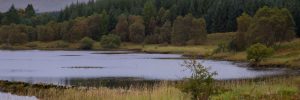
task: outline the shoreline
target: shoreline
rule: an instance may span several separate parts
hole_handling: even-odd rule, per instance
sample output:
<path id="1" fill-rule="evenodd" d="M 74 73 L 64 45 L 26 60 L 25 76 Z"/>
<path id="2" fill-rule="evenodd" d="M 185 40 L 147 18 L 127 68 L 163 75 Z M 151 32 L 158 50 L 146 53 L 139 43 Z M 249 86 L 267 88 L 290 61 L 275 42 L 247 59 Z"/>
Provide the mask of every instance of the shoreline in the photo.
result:
<path id="1" fill-rule="evenodd" d="M 62 89 L 82 88 L 84 87 L 87 88 L 97 88 L 101 87 L 114 88 L 129 88 L 133 85 L 123 84 L 121 84 L 122 82 L 129 83 L 127 82 L 137 84 L 133 86 L 137 86 L 137 87 L 145 85 L 146 86 L 154 86 L 155 84 L 164 83 L 170 83 L 170 84 L 183 82 L 185 80 L 139 80 L 121 79 L 111 78 L 110 80 L 109 78 L 107 79 L 97 80 L 100 82 L 109 82 L 106 84 L 99 84 L 98 86 L 94 86 L 68 85 L 59 85 L 47 83 L 31 83 L 20 81 L 14 81 L 4 80 L 0 80 L 0 91 L 2 92 L 6 92 L 4 88 L 7 88 L 1 86 L 7 86 L 11 85 L 14 86 L 18 86 L 20 85 L 24 87 L 31 87 L 45 89 L 53 88 Z M 213 79 L 217 82 L 238 81 L 247 81 L 258 80 L 262 81 L 271 79 L 276 78 L 282 78 L 299 77 L 300 75 L 300 73 L 295 73 L 293 74 L 284 74 L 270 75 L 258 77 L 250 78 L 244 78 L 226 79 Z"/>
<path id="2" fill-rule="evenodd" d="M 0 50 L 5 51 L 20 51 L 25 50 L 32 51 L 30 50 L 46 51 L 128 51 L 131 53 L 137 53 L 156 54 L 177 54 L 182 55 L 182 58 L 177 58 L 180 59 L 188 59 L 192 57 L 194 57 L 197 59 L 209 60 L 222 61 L 228 61 L 235 62 L 248 63 L 248 67 L 253 68 L 263 68 L 261 69 L 270 68 L 284 68 L 300 70 L 300 67 L 290 67 L 292 66 L 284 63 L 273 64 L 269 63 L 266 64 L 262 63 L 256 64 L 252 64 L 248 61 L 244 59 L 230 59 L 223 57 L 219 57 L 215 55 L 211 55 L 195 54 L 195 55 L 191 52 L 182 53 L 178 52 L 166 51 L 162 52 L 158 51 L 151 51 L 143 50 L 143 48 L 137 49 L 117 48 L 119 49 L 97 49 L 85 50 L 73 48 L 49 48 L 37 49 L 33 48 L 21 49 L 6 49 L 0 48 Z M 108 53 L 111 54 L 128 54 L 126 53 Z M 103 54 L 105 54 L 104 52 Z M 168 59 L 167 57 L 166 59 Z M 264 62 L 263 60 L 262 62 Z"/>

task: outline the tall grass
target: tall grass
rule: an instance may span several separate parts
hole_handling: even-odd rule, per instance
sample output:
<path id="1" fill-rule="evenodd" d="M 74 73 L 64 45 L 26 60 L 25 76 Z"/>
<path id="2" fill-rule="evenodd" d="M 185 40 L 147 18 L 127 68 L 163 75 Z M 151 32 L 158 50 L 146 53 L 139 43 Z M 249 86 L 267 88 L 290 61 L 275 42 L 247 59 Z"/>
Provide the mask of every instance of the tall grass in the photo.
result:
<path id="1" fill-rule="evenodd" d="M 298 100 L 300 96 L 300 78 L 298 77 L 286 77 L 280 76 L 282 77 L 268 78 L 257 79 L 245 80 L 241 80 L 221 81 L 216 84 L 224 89 L 227 89 L 228 91 L 211 97 L 211 99 L 216 100 Z"/>
<path id="2" fill-rule="evenodd" d="M 50 94 L 54 94 L 55 95 L 46 98 L 45 100 L 187 100 L 189 99 L 189 95 L 187 95 L 181 92 L 177 89 L 173 87 L 165 85 L 166 84 L 162 84 L 155 86 L 152 88 L 140 87 L 142 88 L 133 88 L 125 89 L 119 88 L 115 89 L 111 89 L 103 87 L 102 88 L 80 89 L 69 89 L 65 90 L 59 94 L 55 94 L 58 91 L 54 90 L 49 91 Z"/>
<path id="3" fill-rule="evenodd" d="M 132 86 L 128 88 L 122 88 L 92 87 L 81 87 L 67 88 L 59 87 L 44 85 L 33 85 L 25 83 L 17 82 L 19 83 L 9 82 L 0 82 L 0 89 L 5 92 L 8 92 L 19 95 L 35 96 L 38 98 L 42 100 L 189 100 L 190 96 L 187 94 L 183 93 L 168 82 L 163 82 L 156 84 L 151 87 L 150 87 L 146 85 L 136 86 Z"/>
<path id="4" fill-rule="evenodd" d="M 191 95 L 183 93 L 178 89 L 174 83 L 162 82 L 155 85 L 151 87 L 145 85 L 141 86 L 132 86 L 129 88 L 109 88 L 103 87 L 93 88 L 81 87 L 65 88 L 53 86 L 41 85 L 32 85 L 23 83 L 0 82 L 0 87 L 1 91 L 8 92 L 19 95 L 23 95 L 34 96 L 42 100 L 191 100 Z M 228 80 L 218 81 L 214 84 L 222 91 L 218 93 L 220 94 L 213 95 L 209 98 L 212 100 L 299 100 L 300 96 L 300 76 L 292 76 L 288 77 L 274 77 L 254 79 Z"/>

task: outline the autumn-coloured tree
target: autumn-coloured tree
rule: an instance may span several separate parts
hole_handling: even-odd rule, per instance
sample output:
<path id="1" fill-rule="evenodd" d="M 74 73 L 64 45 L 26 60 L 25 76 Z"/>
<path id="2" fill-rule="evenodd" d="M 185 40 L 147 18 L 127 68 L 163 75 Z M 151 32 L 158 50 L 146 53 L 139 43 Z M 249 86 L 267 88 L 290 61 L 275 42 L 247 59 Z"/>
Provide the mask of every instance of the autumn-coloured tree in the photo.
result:
<path id="1" fill-rule="evenodd" d="M 162 27 L 160 29 L 160 34 L 158 38 L 159 38 L 161 44 L 162 43 L 171 43 L 171 38 L 172 30 L 172 26 L 170 21 L 166 21 Z"/>
<path id="2" fill-rule="evenodd" d="M 137 16 L 133 18 L 137 18 L 135 19 L 131 19 L 135 21 L 130 25 L 129 30 L 130 33 L 129 36 L 130 41 L 136 43 L 140 43 L 144 41 L 145 33 L 145 27 L 142 20 L 140 18 L 142 17 Z"/>
<path id="3" fill-rule="evenodd" d="M 86 22 L 87 24 L 87 30 L 86 34 L 88 34 L 90 38 L 91 36 L 92 38 L 92 39 L 96 40 L 100 38 L 102 33 L 103 34 L 105 34 L 101 32 L 101 27 L 102 19 L 101 15 L 97 14 L 96 14 L 88 17 L 87 18 Z"/>
<path id="4" fill-rule="evenodd" d="M 123 14 L 119 16 L 117 25 L 116 26 L 116 32 L 120 37 L 122 41 L 129 41 L 129 24 L 127 18 L 127 16 Z"/>
<path id="5" fill-rule="evenodd" d="M 24 33 L 26 35 L 26 39 L 25 37 L 23 41 L 27 42 L 28 41 L 36 41 L 37 39 L 37 33 L 35 28 L 31 26 L 25 25 L 17 25 L 20 32 Z"/>
<path id="6" fill-rule="evenodd" d="M 48 41 L 53 41 L 55 36 L 54 31 L 52 28 L 46 26 L 40 25 L 39 27 L 38 25 L 36 29 L 38 34 L 37 35 L 37 40 L 40 41 L 46 41 L 50 42 Z"/>
<path id="7" fill-rule="evenodd" d="M 9 24 L 11 25 L 5 25 L 0 28 L 0 37 L 1 43 L 8 44 L 8 45 L 19 44 L 26 43 L 27 41 L 27 36 L 25 30 L 22 29 L 22 26 L 14 24 Z"/>
<path id="8" fill-rule="evenodd" d="M 86 20 L 84 19 L 86 18 L 81 17 L 80 18 L 76 18 L 74 21 L 73 23 L 72 21 L 73 24 L 69 32 L 64 34 L 64 39 L 71 42 L 74 42 L 79 40 L 86 36 L 90 36 L 90 34 L 85 34 L 89 31 L 87 30 L 88 28 L 88 24 Z"/>

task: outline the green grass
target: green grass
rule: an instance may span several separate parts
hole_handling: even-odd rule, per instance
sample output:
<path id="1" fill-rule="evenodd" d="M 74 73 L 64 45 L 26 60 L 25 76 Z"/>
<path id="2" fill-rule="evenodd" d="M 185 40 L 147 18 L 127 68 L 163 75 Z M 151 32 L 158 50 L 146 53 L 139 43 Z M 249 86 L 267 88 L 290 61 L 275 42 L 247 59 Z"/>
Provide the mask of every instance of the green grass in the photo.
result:
<path id="1" fill-rule="evenodd" d="M 214 33 L 210 34 L 207 36 L 207 40 L 205 44 L 208 45 L 217 45 L 221 43 L 229 43 L 235 36 L 236 32 L 229 32 L 225 33 Z"/>
<path id="2" fill-rule="evenodd" d="M 268 59 L 267 59 L 261 64 L 268 65 L 283 65 L 287 66 L 291 68 L 300 68 L 300 39 L 295 39 L 295 40 L 288 42 L 278 44 L 274 46 L 274 47 L 276 51 L 274 55 Z"/>
<path id="3" fill-rule="evenodd" d="M 257 81 L 258 80 L 244 80 L 229 82 L 221 83 L 221 87 L 229 89 L 229 91 L 216 95 L 212 96 L 212 100 L 247 100 L 295 100 L 300 97 L 299 84 L 300 82 L 299 77 L 294 77 L 282 78 L 275 77 L 277 78 L 269 78 Z"/>
<path id="4" fill-rule="evenodd" d="M 174 46 L 168 45 L 168 46 L 152 45 L 147 45 L 146 47 L 145 45 L 143 49 L 142 47 L 142 51 L 147 52 L 153 52 L 166 53 L 170 53 L 187 54 L 193 54 L 206 56 L 210 54 L 214 50 L 215 46 L 206 45 L 194 46 Z"/>
<path id="5" fill-rule="evenodd" d="M 172 53 L 185 54 L 189 55 L 194 54 L 202 56 L 208 56 L 212 54 L 214 50 L 215 49 L 216 49 L 218 44 L 221 43 L 227 43 L 234 37 L 236 33 L 234 32 L 230 32 L 226 33 L 218 33 L 210 34 L 207 36 L 207 40 L 204 44 L 200 45 L 179 46 L 178 46 L 162 44 L 144 45 L 128 43 L 122 43 L 124 44 L 120 47 L 123 49 L 136 50 L 140 50 L 146 52 L 166 53 Z"/>
<path id="6" fill-rule="evenodd" d="M 266 59 L 259 63 L 260 66 L 269 67 L 285 67 L 299 69 L 300 67 L 300 39 L 296 39 L 289 42 L 281 43 L 276 44 L 273 48 L 275 49 L 275 51 L 274 55 Z M 242 52 L 229 52 L 217 53 L 210 56 L 209 57 L 209 58 L 214 59 L 226 60 L 237 61 L 247 61 L 247 55 L 244 51 Z"/>

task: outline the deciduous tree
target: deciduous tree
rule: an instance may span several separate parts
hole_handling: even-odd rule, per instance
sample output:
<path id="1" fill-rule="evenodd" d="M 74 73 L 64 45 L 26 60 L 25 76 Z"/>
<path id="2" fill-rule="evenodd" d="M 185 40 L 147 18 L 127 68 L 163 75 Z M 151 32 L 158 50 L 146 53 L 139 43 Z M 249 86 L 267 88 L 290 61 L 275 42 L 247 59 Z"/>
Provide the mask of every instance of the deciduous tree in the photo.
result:
<path id="1" fill-rule="evenodd" d="M 141 21 L 140 17 L 136 16 L 138 17 L 134 17 L 137 19 L 131 19 L 135 21 L 130 25 L 129 30 L 130 33 L 129 36 L 130 41 L 136 43 L 140 43 L 144 41 L 145 35 L 145 27 L 142 20 Z"/>
<path id="2" fill-rule="evenodd" d="M 127 16 L 123 14 L 119 16 L 117 25 L 116 26 L 116 33 L 120 36 L 122 41 L 129 41 L 129 24 L 127 18 Z"/>

